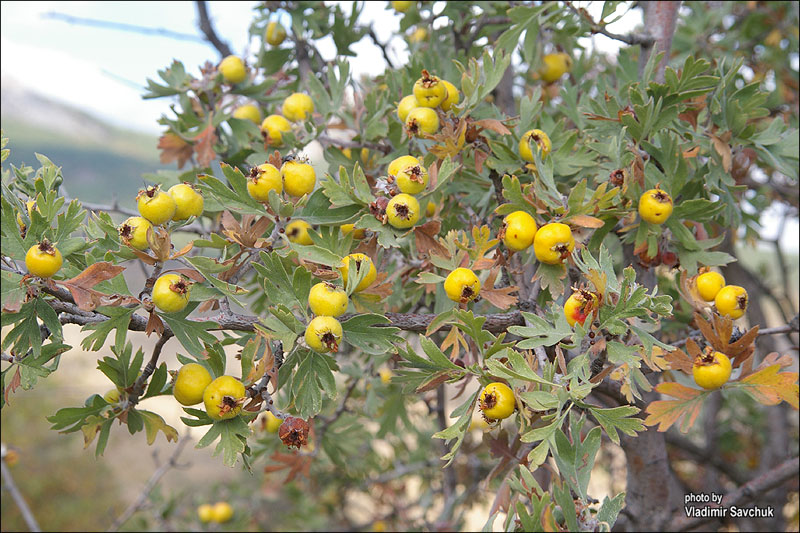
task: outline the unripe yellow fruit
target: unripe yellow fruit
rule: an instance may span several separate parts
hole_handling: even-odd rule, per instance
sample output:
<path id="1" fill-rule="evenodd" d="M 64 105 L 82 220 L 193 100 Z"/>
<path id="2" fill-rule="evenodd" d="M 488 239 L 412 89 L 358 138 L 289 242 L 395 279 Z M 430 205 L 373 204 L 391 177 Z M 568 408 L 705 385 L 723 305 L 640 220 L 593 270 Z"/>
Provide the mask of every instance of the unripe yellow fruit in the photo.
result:
<path id="1" fill-rule="evenodd" d="M 137 207 L 140 214 L 154 225 L 162 224 L 172 219 L 177 208 L 174 199 L 167 193 L 160 190 L 160 186 L 156 186 L 140 190 L 137 196 Z"/>
<path id="2" fill-rule="evenodd" d="M 180 312 L 188 305 L 190 294 L 190 284 L 183 277 L 178 274 L 164 274 L 157 279 L 153 287 L 152 294 L 152 300 L 154 304 L 159 310 L 169 313 Z"/>
<path id="3" fill-rule="evenodd" d="M 503 239 L 504 244 L 510 249 L 517 251 L 526 249 L 533 244 L 537 228 L 535 220 L 529 213 L 522 211 L 515 211 L 506 216 L 504 220 Z"/>
<path id="4" fill-rule="evenodd" d="M 730 378 L 732 371 L 732 367 L 730 359 L 724 354 L 720 352 L 713 352 L 713 354 L 699 356 L 695 361 L 693 368 L 693 376 L 697 385 L 707 390 L 717 389 L 726 383 Z"/>
<path id="5" fill-rule="evenodd" d="M 277 417 L 271 412 L 267 411 L 265 414 L 265 428 L 267 432 L 272 433 L 278 433 L 279 429 L 283 422 L 283 420 Z"/>
<path id="6" fill-rule="evenodd" d="M 725 279 L 720 273 L 713 271 L 708 271 L 698 276 L 696 280 L 697 289 L 701 297 L 706 301 L 713 301 L 719 292 L 725 285 Z"/>
<path id="7" fill-rule="evenodd" d="M 412 166 L 419 165 L 419 161 L 416 157 L 409 155 L 404 155 L 395 159 L 388 165 L 387 170 L 387 174 L 396 178 L 405 168 Z"/>
<path id="8" fill-rule="evenodd" d="M 291 121 L 295 122 L 305 120 L 314 110 L 314 104 L 310 96 L 304 93 L 294 93 L 285 99 L 282 105 L 282 112 L 285 117 Z"/>
<path id="9" fill-rule="evenodd" d="M 237 84 L 245 80 L 247 76 L 247 72 L 243 62 L 239 57 L 232 55 L 226 57 L 220 62 L 218 70 L 226 81 L 231 84 Z"/>
<path id="10" fill-rule="evenodd" d="M 522 137 L 519 144 L 519 151 L 520 157 L 526 161 L 533 163 L 534 158 L 531 146 L 535 145 L 540 154 L 540 158 L 544 159 L 550 152 L 552 148 L 552 144 L 550 138 L 544 131 L 537 129 L 533 129 L 526 132 Z"/>
<path id="11" fill-rule="evenodd" d="M 284 27 L 279 22 L 273 21 L 268 23 L 265 33 L 265 39 L 267 43 L 273 46 L 278 46 L 285 40 L 287 33 Z"/>
<path id="12" fill-rule="evenodd" d="M 436 210 L 436 205 L 433 201 L 429 201 L 426 207 L 426 217 L 430 217 L 434 215 Z"/>
<path id="13" fill-rule="evenodd" d="M 426 107 L 418 107 L 411 110 L 407 116 L 405 122 L 406 130 L 410 135 L 419 136 L 424 133 L 432 135 L 438 131 L 440 125 L 438 116 L 433 109 Z"/>
<path id="14" fill-rule="evenodd" d="M 316 284 L 311 288 L 308 299 L 309 306 L 313 314 L 320 316 L 328 316 L 337 317 L 343 315 L 347 310 L 349 299 L 345 291 L 341 288 L 325 282 L 321 282 Z"/>
<path id="15" fill-rule="evenodd" d="M 377 277 L 377 271 L 370 257 L 362 253 L 354 253 L 344 257 L 342 265 L 339 269 L 342 275 L 343 281 L 346 287 L 349 270 L 349 265 L 351 258 L 355 263 L 356 269 L 360 271 L 367 268 L 367 273 L 355 288 L 355 292 L 359 292 L 367 288 L 374 282 Z"/>
<path id="16" fill-rule="evenodd" d="M 185 406 L 196 405 L 202 401 L 205 389 L 212 381 L 211 375 L 206 368 L 197 363 L 189 363 L 181 367 L 177 375 L 173 384 L 173 395 L 179 403 Z"/>
<path id="17" fill-rule="evenodd" d="M 387 219 L 390 225 L 399 229 L 406 229 L 414 226 L 420 218 L 420 208 L 418 200 L 409 194 L 401 193 L 393 197 L 387 205 L 386 209 Z"/>
<path id="18" fill-rule="evenodd" d="M 514 394 L 512 389 L 504 383 L 500 382 L 494 382 L 486 386 L 481 393 L 479 400 L 479 406 L 485 417 L 491 420 L 496 420 L 508 418 L 514 412 L 516 405 Z"/>
<path id="19" fill-rule="evenodd" d="M 401 192 L 413 195 L 418 194 L 425 190 L 429 181 L 429 176 L 426 169 L 418 164 L 408 165 L 401 169 L 396 175 L 396 182 L 398 187 Z"/>
<path id="20" fill-rule="evenodd" d="M 231 376 L 224 375 L 217 378 L 210 383 L 205 389 L 203 395 L 203 400 L 208 416 L 215 420 L 221 420 L 233 418 L 241 413 L 243 403 L 246 398 L 245 388 L 242 382 Z"/>
<path id="21" fill-rule="evenodd" d="M 261 125 L 262 134 L 266 134 L 268 144 L 274 146 L 280 146 L 282 143 L 282 134 L 291 131 L 291 124 L 287 119 L 280 115 L 273 114 L 266 117 Z"/>
<path id="22" fill-rule="evenodd" d="M 391 4 L 394 10 L 399 13 L 405 13 L 414 3 L 413 1 L 399 0 L 391 0 Z"/>
<path id="23" fill-rule="evenodd" d="M 534 251 L 537 258 L 540 262 L 548 264 L 559 264 L 574 250 L 575 242 L 570 227 L 562 223 L 550 223 L 541 227 L 536 233 L 534 239 Z"/>
<path id="24" fill-rule="evenodd" d="M 652 189 L 645 192 L 640 198 L 638 206 L 638 211 L 642 219 L 652 224 L 659 225 L 665 222 L 669 217 L 673 210 L 673 201 L 669 194 L 660 189 Z"/>
<path id="25" fill-rule="evenodd" d="M 438 106 L 444 101 L 447 96 L 447 90 L 445 86 L 437 76 L 432 75 L 423 69 L 422 75 L 415 83 L 413 89 L 414 96 L 422 107 L 433 108 Z"/>
<path id="26" fill-rule="evenodd" d="M 173 186 L 167 191 L 175 203 L 176 207 L 172 220 L 178 221 L 185 220 L 193 216 L 199 216 L 203 213 L 204 205 L 204 200 L 202 194 L 191 185 L 187 183 L 181 183 Z"/>
<path id="27" fill-rule="evenodd" d="M 285 191 L 290 195 L 296 197 L 300 197 L 313 191 L 316 183 L 316 174 L 312 165 L 295 161 L 286 161 L 281 168 L 281 175 L 283 179 Z"/>
<path id="28" fill-rule="evenodd" d="M 397 111 L 398 116 L 401 121 L 405 123 L 407 117 L 410 111 L 418 107 L 421 107 L 415 96 L 413 95 L 408 95 L 402 98 L 398 104 Z"/>
<path id="29" fill-rule="evenodd" d="M 320 353 L 334 353 L 338 351 L 343 332 L 341 324 L 336 318 L 329 316 L 318 316 L 310 321 L 306 329 L 304 337 L 307 345 L 313 350 Z"/>
<path id="30" fill-rule="evenodd" d="M 197 507 L 197 511 L 198 517 L 203 523 L 207 523 L 213 520 L 214 517 L 213 506 L 209 504 L 203 504 Z"/>
<path id="31" fill-rule="evenodd" d="M 363 239 L 366 235 L 366 230 L 362 228 L 355 228 L 353 224 L 343 224 L 340 228 L 341 234 L 346 235 L 352 233 L 354 239 Z"/>
<path id="32" fill-rule="evenodd" d="M 290 242 L 302 245 L 310 245 L 314 243 L 308 231 L 313 228 L 310 224 L 302 220 L 294 220 L 288 224 L 286 228 L 286 234 Z"/>
<path id="33" fill-rule="evenodd" d="M 539 71 L 541 79 L 548 83 L 554 82 L 561 78 L 564 74 L 570 70 L 572 66 L 572 59 L 567 53 L 556 53 L 552 54 L 548 54 L 543 57 L 543 63 Z"/>
<path id="34" fill-rule="evenodd" d="M 144 250 L 148 248 L 147 234 L 152 225 L 148 220 L 142 217 L 128 217 L 119 228 L 119 233 L 122 241 L 132 247 L 138 250 Z"/>
<path id="35" fill-rule="evenodd" d="M 263 203 L 267 202 L 269 198 L 269 191 L 272 190 L 279 194 L 283 191 L 283 180 L 279 170 L 272 164 L 266 163 L 258 166 L 256 170 L 252 173 L 247 183 L 247 190 L 249 195 L 256 200 Z"/>
<path id="36" fill-rule="evenodd" d="M 467 268 L 459 267 L 452 271 L 447 277 L 444 283 L 444 288 L 448 298 L 456 302 L 465 303 L 475 299 L 479 294 L 481 286 L 480 281 L 473 271 Z"/>
<path id="37" fill-rule="evenodd" d="M 747 308 L 748 300 L 748 296 L 747 292 L 743 287 L 734 285 L 727 285 L 718 292 L 715 297 L 715 305 L 717 310 L 721 315 L 731 317 L 729 318 L 737 319 L 743 316 Z"/>
<path id="38" fill-rule="evenodd" d="M 232 115 L 235 118 L 245 120 L 249 120 L 256 124 L 261 123 L 261 113 L 258 107 L 254 105 L 250 104 L 245 104 L 235 109 Z"/>
<path id="39" fill-rule="evenodd" d="M 440 103 L 440 108 L 445 111 L 449 111 L 453 105 L 458 104 L 460 97 L 459 92 L 455 85 L 446 80 L 442 80 L 447 92 L 447 97 Z"/>
<path id="40" fill-rule="evenodd" d="M 229 521 L 232 517 L 234 512 L 232 507 L 229 503 L 225 502 L 217 502 L 213 508 L 213 519 L 215 522 L 222 523 Z"/>
<path id="41" fill-rule="evenodd" d="M 26 254 L 25 259 L 26 268 L 31 275 L 37 276 L 43 278 L 50 278 L 59 271 L 63 263 L 63 259 L 62 255 L 58 249 L 45 239 L 43 241 L 30 247 Z"/>

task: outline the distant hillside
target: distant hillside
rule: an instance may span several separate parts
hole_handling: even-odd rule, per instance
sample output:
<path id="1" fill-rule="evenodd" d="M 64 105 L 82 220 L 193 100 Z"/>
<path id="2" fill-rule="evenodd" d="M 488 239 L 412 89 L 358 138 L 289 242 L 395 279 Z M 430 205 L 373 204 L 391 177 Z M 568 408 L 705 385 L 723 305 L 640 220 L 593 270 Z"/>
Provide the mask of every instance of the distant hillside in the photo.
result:
<path id="1" fill-rule="evenodd" d="M 142 185 L 141 175 L 167 167 L 159 162 L 156 137 L 117 128 L 73 107 L 53 101 L 29 91 L 4 77 L 0 94 L 0 125 L 9 140 L 10 155 L 8 163 L 18 166 L 24 163 L 38 168 L 35 152 L 46 155 L 63 169 L 66 188 L 71 196 L 93 202 L 108 203 L 115 195 L 123 205 L 133 206 L 135 193 Z"/>

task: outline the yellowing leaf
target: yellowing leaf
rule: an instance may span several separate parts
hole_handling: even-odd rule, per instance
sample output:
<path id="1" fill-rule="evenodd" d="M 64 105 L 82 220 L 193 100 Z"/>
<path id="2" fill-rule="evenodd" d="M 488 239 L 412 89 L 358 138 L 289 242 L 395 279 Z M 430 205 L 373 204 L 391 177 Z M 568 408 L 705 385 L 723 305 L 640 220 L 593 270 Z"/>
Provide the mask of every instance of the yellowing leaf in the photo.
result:
<path id="1" fill-rule="evenodd" d="M 657 392 L 677 398 L 677 400 L 660 400 L 652 402 L 646 408 L 648 416 L 644 421 L 645 425 L 652 426 L 658 424 L 658 432 L 664 432 L 679 420 L 683 419 L 680 428 L 681 432 L 686 433 L 696 420 L 702 406 L 702 401 L 710 392 L 687 387 L 675 382 L 661 383 L 654 388 Z"/>
<path id="2" fill-rule="evenodd" d="M 782 364 L 774 364 L 758 371 L 730 385 L 741 387 L 757 401 L 765 405 L 776 405 L 783 401 L 789 403 L 794 409 L 798 410 L 798 372 L 779 372 Z"/>

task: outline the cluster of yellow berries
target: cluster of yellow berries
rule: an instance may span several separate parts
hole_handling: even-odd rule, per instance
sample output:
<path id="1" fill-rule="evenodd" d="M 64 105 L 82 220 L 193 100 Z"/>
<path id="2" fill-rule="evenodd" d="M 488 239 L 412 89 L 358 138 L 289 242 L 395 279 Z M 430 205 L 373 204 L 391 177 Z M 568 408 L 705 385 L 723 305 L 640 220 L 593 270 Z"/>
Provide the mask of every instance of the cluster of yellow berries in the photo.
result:
<path id="1" fill-rule="evenodd" d="M 423 192 L 429 183 L 429 176 L 427 171 L 416 157 L 410 155 L 406 155 L 397 158 L 389 164 L 387 172 L 390 180 L 395 182 L 400 192 L 391 199 L 386 206 L 387 221 L 394 227 L 400 229 L 412 228 L 418 221 L 422 213 L 419 202 L 414 195 Z"/>
<path id="2" fill-rule="evenodd" d="M 269 198 L 269 192 L 274 190 L 278 194 L 285 192 L 294 197 L 301 197 L 312 192 L 316 184 L 316 174 L 313 166 L 303 159 L 286 160 L 281 166 L 280 170 L 270 163 L 265 163 L 253 168 L 250 173 L 247 185 L 248 194 L 258 202 L 267 203 Z"/>
<path id="3" fill-rule="evenodd" d="M 173 186 L 166 192 L 162 191 L 160 186 L 153 186 L 139 191 L 137 198 L 137 206 L 140 216 L 136 217 L 130 217 L 119 226 L 119 233 L 124 243 L 138 250 L 144 250 L 148 248 L 147 234 L 152 226 L 163 224 L 169 221 L 184 221 L 193 216 L 200 216 L 204 208 L 203 195 L 190 183 L 182 183 Z"/>
<path id="4" fill-rule="evenodd" d="M 729 317 L 733 319 L 737 319 L 743 316 L 746 310 L 748 302 L 748 296 L 746 291 L 743 287 L 735 285 L 726 285 L 725 279 L 720 273 L 713 271 L 708 271 L 699 275 L 696 280 L 696 285 L 698 292 L 703 299 L 708 302 L 713 301 L 717 310 L 721 315 Z"/>
<path id="5" fill-rule="evenodd" d="M 423 133 L 432 135 L 438 131 L 440 124 L 435 108 L 439 108 L 446 112 L 459 102 L 459 93 L 455 85 L 434 75 L 430 74 L 427 70 L 422 70 L 422 76 L 414 83 L 413 94 L 403 97 L 398 104 L 397 112 L 399 119 L 404 123 L 409 136 L 419 136 Z"/>
<path id="6" fill-rule="evenodd" d="M 283 134 L 291 130 L 291 122 L 300 122 L 309 117 L 315 109 L 313 101 L 308 94 L 299 92 L 292 94 L 285 98 L 281 107 L 281 114 L 269 114 L 262 122 L 260 109 L 254 104 L 244 104 L 235 109 L 232 115 L 236 119 L 249 120 L 260 125 L 262 133 L 265 137 L 267 144 L 274 146 L 280 146 L 283 142 Z"/>
<path id="7" fill-rule="evenodd" d="M 207 369 L 198 363 L 189 363 L 181 367 L 176 376 L 173 385 L 173 395 L 178 402 L 185 406 L 191 406 L 203 402 L 207 413 L 212 420 L 223 420 L 236 417 L 241 413 L 242 405 L 246 399 L 246 393 L 244 385 L 240 380 L 232 376 L 224 375 L 212 380 L 211 376 Z"/>
<path id="8" fill-rule="evenodd" d="M 227 522 L 233 517 L 234 511 L 232 506 L 226 502 L 218 502 L 214 505 L 208 504 L 203 504 L 197 507 L 197 513 L 200 520 L 204 523 L 212 522 L 221 523 Z"/>

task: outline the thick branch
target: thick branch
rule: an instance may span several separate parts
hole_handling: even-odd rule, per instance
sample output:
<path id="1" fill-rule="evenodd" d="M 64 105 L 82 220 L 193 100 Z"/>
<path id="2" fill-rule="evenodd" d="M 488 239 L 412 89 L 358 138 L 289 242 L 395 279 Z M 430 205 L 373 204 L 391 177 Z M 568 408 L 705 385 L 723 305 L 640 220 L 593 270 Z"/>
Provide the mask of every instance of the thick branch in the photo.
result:
<path id="1" fill-rule="evenodd" d="M 208 40 L 220 54 L 223 58 L 233 54 L 229 46 L 218 37 L 210 21 L 207 9 L 206 2 L 203 0 L 198 0 L 196 3 L 199 20 L 198 23 L 200 29 Z"/>
<path id="2" fill-rule="evenodd" d="M 641 75 L 652 53 L 664 53 L 664 54 L 655 70 L 655 81 L 663 83 L 665 67 L 668 61 L 681 2 L 679 1 L 658 0 L 644 3 L 644 24 L 652 39 L 650 43 L 641 43 L 642 47 L 639 62 L 639 71 Z"/>
<path id="3" fill-rule="evenodd" d="M 739 485 L 746 483 L 747 479 L 741 471 L 732 465 L 713 450 L 708 450 L 673 432 L 666 432 L 665 437 L 667 444 L 673 446 L 690 455 L 699 463 L 709 465 L 713 467 Z"/>
<path id="4" fill-rule="evenodd" d="M 741 504 L 750 502 L 763 495 L 767 492 L 781 485 L 788 480 L 796 478 L 800 467 L 800 459 L 797 457 L 784 461 L 784 462 L 728 494 L 722 500 L 721 507 L 728 508 L 734 505 L 741 506 Z M 669 525 L 668 530 L 675 531 L 683 531 L 695 528 L 708 522 L 716 517 L 710 517 L 693 518 L 681 517 L 675 520 Z M 718 507 L 710 503 L 707 507 Z"/>

